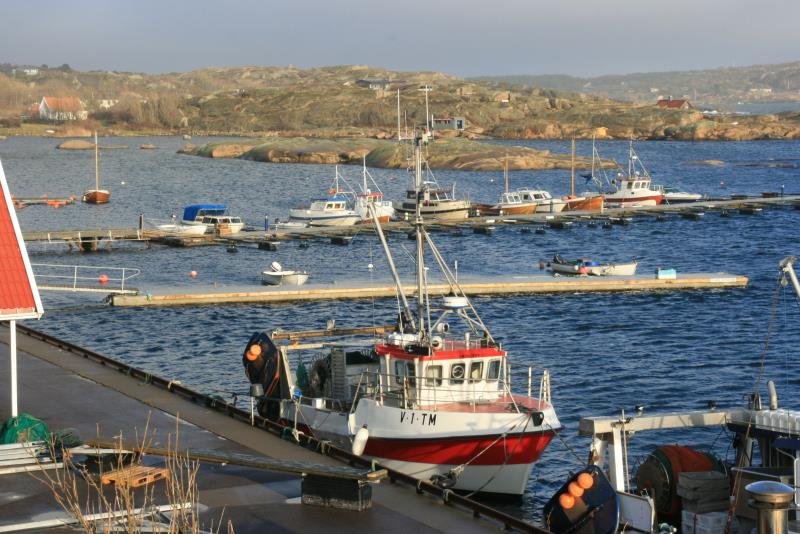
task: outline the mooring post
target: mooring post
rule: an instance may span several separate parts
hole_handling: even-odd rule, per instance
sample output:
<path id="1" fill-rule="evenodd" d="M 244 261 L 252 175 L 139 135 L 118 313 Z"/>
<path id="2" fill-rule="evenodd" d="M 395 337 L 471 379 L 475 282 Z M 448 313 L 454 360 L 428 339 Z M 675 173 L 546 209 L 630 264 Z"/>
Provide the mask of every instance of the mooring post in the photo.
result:
<path id="1" fill-rule="evenodd" d="M 140 213 L 139 216 L 139 230 L 143 230 L 144 228 L 144 222 L 143 213 Z"/>
<path id="2" fill-rule="evenodd" d="M 786 534 L 788 530 L 788 510 L 794 495 L 793 488 L 780 482 L 763 480 L 748 484 L 745 489 L 750 498 L 747 503 L 757 511 L 757 533 L 762 534 Z"/>

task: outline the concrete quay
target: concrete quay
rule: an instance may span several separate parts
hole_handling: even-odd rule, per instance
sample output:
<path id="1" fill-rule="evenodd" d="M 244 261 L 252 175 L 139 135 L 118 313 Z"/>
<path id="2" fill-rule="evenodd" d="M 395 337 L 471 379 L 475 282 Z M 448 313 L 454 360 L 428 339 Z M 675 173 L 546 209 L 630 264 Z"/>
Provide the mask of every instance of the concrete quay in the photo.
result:
<path id="1" fill-rule="evenodd" d="M 166 447 L 179 438 L 179 448 L 199 448 L 226 453 L 244 453 L 295 462 L 342 466 L 345 460 L 367 462 L 331 446 L 325 455 L 280 438 L 269 422 L 255 415 L 252 425 L 249 410 L 197 393 L 172 380 L 151 375 L 111 359 L 18 325 L 17 333 L 21 410 L 43 420 L 51 430 L 73 428 L 85 442 L 93 439 L 116 441 L 119 436 L 126 447 L 134 448 L 146 430 L 150 447 Z M 228 521 L 238 533 L 285 532 L 323 532 L 380 531 L 389 533 L 496 532 L 503 529 L 527 532 L 546 532 L 536 526 L 450 492 L 390 471 L 390 479 L 372 486 L 372 507 L 362 512 L 349 511 L 300 504 L 300 475 L 239 466 L 201 463 L 197 476 L 198 512 L 202 530 L 226 532 Z M 50 487 L 31 473 L 0 474 L 0 532 L 66 514 L 54 500 Z M 4 392 L 9 381 L 9 331 L 5 325 L 0 328 L 0 383 Z M 7 393 L 0 396 L 0 418 L 10 417 L 10 400 Z M 74 532 L 73 528 L 61 525 L 46 532 Z M 156 495 L 160 495 L 160 481 L 154 485 Z"/>

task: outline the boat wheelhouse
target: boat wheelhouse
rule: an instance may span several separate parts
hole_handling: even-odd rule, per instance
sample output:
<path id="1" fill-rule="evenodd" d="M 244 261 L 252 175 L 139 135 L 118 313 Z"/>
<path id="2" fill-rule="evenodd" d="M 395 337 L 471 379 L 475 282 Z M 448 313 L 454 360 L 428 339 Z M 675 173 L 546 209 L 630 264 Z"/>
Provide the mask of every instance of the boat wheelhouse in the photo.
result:
<path id="1" fill-rule="evenodd" d="M 420 190 L 407 190 L 406 198 L 396 210 L 400 214 L 410 216 L 416 213 L 418 203 L 420 212 L 425 219 L 452 220 L 464 219 L 468 217 L 471 205 L 469 200 L 455 198 L 455 184 L 450 190 L 442 188 L 434 181 L 426 181 L 421 184 Z"/>
<path id="2" fill-rule="evenodd" d="M 549 192 L 544 190 L 526 189 L 519 189 L 518 192 L 520 195 L 522 200 L 526 202 L 534 202 L 537 204 L 536 211 L 538 213 L 557 213 L 562 211 L 568 203 L 562 199 L 554 198 Z"/>
<path id="3" fill-rule="evenodd" d="M 183 215 L 182 224 L 197 225 L 204 225 L 207 233 L 209 231 L 223 235 L 235 234 L 243 230 L 244 224 L 241 218 L 228 215 L 226 206 L 219 204 L 194 204 L 185 206 Z"/>

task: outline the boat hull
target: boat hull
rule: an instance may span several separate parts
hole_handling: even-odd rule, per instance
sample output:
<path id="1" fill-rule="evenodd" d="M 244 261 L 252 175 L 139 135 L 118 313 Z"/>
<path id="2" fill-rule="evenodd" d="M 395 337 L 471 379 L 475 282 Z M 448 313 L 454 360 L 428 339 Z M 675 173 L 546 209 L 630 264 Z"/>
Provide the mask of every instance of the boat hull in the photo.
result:
<path id="1" fill-rule="evenodd" d="M 646 207 L 655 206 L 663 202 L 663 195 L 658 194 L 647 196 L 639 196 L 623 197 L 610 194 L 605 195 L 605 206 L 609 208 L 625 208 Z"/>
<path id="2" fill-rule="evenodd" d="M 95 190 L 87 190 L 82 196 L 82 201 L 86 203 L 97 204 L 101 204 L 110 202 L 110 192 L 106 190 L 93 189 Z"/>
<path id="3" fill-rule="evenodd" d="M 490 207 L 489 214 L 508 215 L 526 215 L 535 213 L 537 208 L 537 203 L 530 203 L 528 204 L 500 204 Z"/>
<path id="4" fill-rule="evenodd" d="M 587 266 L 590 275 L 599 276 L 631 276 L 635 275 L 638 264 L 637 262 L 628 262 L 630 263 L 606 264 L 595 266 Z"/>
<path id="5" fill-rule="evenodd" d="M 309 274 L 304 272 L 280 272 L 262 271 L 262 284 L 274 286 L 282 285 L 287 286 L 297 286 L 305 284 L 309 277 Z"/>
<path id="6" fill-rule="evenodd" d="M 359 222 L 361 218 L 357 213 L 353 212 L 338 214 L 316 214 L 307 210 L 290 210 L 290 221 L 307 223 L 310 226 L 352 226 Z"/>
<path id="7" fill-rule="evenodd" d="M 168 235 L 183 236 L 187 237 L 204 235 L 207 229 L 206 225 L 200 224 L 186 224 L 170 223 L 168 224 L 161 224 L 156 226 L 157 229 L 164 232 Z"/>
<path id="8" fill-rule="evenodd" d="M 459 220 L 468 218 L 471 206 L 469 202 L 456 200 L 451 202 L 431 203 L 420 207 L 420 211 L 423 219 L 448 220 Z M 396 209 L 398 213 L 409 218 L 416 214 L 416 205 L 412 203 L 404 203 L 402 206 Z"/>
<path id="9" fill-rule="evenodd" d="M 566 211 L 602 211 L 604 205 L 603 196 L 597 195 L 593 196 L 570 198 L 565 198 L 567 204 L 564 209 Z"/>
<path id="10" fill-rule="evenodd" d="M 564 210 L 567 205 L 567 202 L 559 199 L 551 199 L 551 200 L 544 202 L 538 204 L 536 208 L 536 213 L 559 213 Z"/>

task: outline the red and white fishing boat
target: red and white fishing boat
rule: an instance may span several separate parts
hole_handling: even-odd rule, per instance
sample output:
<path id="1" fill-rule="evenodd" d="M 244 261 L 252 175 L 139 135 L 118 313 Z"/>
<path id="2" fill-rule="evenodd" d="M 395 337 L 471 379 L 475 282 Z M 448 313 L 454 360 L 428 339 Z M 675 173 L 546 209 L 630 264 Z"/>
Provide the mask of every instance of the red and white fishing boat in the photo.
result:
<path id="1" fill-rule="evenodd" d="M 603 194 L 606 208 L 621 208 L 654 206 L 662 203 L 664 199 L 663 190 L 653 186 L 650 175 L 635 152 L 631 140 L 629 148 L 629 157 L 627 175 L 620 171 L 610 183 L 611 191 Z"/>
<path id="2" fill-rule="evenodd" d="M 416 234 L 416 304 L 414 311 L 407 298 L 379 223 L 375 225 L 397 288 L 400 312 L 395 326 L 339 329 L 331 325 L 323 331 L 254 333 L 244 350 L 243 363 L 261 414 L 291 428 L 293 434 L 308 433 L 377 460 L 379 464 L 451 489 L 519 496 L 525 491 L 532 467 L 561 426 L 550 400 L 549 374 L 544 370 L 534 396 L 530 371 L 527 395 L 511 392 L 508 354 L 489 331 L 466 296 L 424 228 L 421 204 L 417 204 L 413 220 Z M 435 319 L 426 287 L 431 275 L 424 263 L 426 246 L 452 291 L 436 307 L 442 313 Z M 303 343 L 303 339 L 360 334 L 373 335 L 369 342 L 346 341 Z M 423 189 L 421 146 L 424 137 L 415 136 L 415 191 Z"/>

